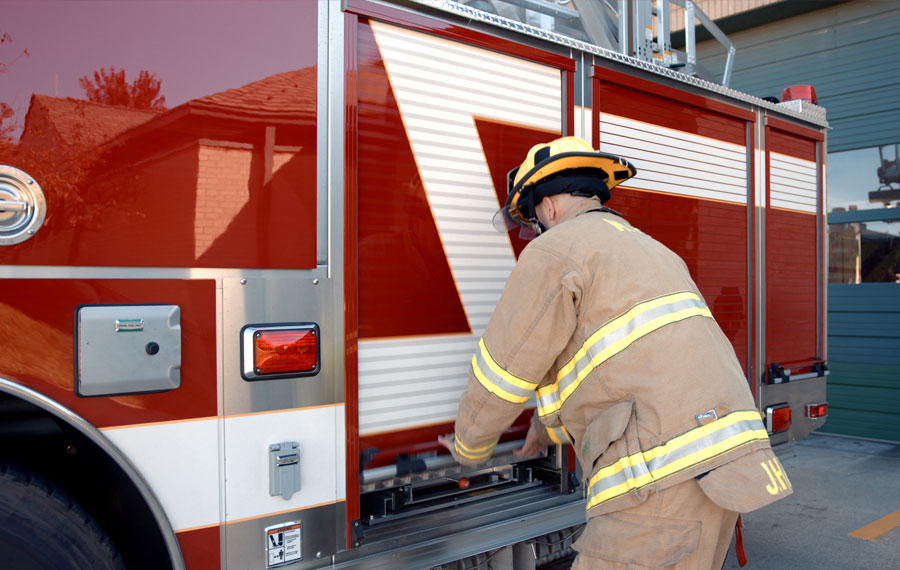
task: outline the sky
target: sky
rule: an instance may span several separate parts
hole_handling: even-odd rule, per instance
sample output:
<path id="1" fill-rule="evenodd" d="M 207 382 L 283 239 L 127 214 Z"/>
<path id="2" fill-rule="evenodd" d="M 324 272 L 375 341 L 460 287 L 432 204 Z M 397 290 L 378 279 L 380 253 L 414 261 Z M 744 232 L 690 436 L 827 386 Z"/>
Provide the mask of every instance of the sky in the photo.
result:
<path id="1" fill-rule="evenodd" d="M 315 64 L 317 0 L 251 2 L 247 1 L 86 1 L 0 0 L 0 34 L 8 34 L 13 42 L 0 44 L 0 62 L 9 68 L 0 75 L 0 100 L 14 107 L 17 123 L 23 121 L 32 93 L 83 98 L 78 79 L 103 67 L 125 68 L 129 83 L 143 68 L 157 75 L 169 108 L 189 100 L 246 84 L 274 74 Z"/>

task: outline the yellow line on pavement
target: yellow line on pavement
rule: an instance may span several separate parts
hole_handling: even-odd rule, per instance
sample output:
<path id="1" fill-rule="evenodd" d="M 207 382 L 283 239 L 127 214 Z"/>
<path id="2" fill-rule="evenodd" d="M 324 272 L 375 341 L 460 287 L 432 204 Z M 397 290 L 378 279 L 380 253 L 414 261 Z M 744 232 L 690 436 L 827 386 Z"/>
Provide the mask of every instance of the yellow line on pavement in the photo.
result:
<path id="1" fill-rule="evenodd" d="M 900 526 L 900 509 L 852 532 L 848 533 L 849 536 L 872 541 L 876 540 L 883 535 L 897 527 Z"/>

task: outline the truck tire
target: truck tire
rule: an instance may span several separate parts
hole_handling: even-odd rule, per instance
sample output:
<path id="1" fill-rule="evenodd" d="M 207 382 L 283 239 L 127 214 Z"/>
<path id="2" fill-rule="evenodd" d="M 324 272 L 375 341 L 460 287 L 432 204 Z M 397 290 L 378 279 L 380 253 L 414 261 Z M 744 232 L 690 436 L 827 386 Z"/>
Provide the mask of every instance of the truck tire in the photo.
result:
<path id="1" fill-rule="evenodd" d="M 89 514 L 56 485 L 19 467 L 0 460 L 0 566 L 22 570 L 41 569 L 70 570 L 125 570 L 122 560 L 108 537 Z"/>

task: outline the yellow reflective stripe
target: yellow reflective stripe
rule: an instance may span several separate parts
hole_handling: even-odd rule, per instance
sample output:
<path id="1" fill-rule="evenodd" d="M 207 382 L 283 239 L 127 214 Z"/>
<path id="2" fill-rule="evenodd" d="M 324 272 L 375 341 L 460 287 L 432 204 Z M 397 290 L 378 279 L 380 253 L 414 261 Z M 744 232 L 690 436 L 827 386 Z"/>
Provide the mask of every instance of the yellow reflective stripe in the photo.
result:
<path id="1" fill-rule="evenodd" d="M 498 365 L 491 356 L 484 343 L 482 338 L 472 360 L 472 367 L 474 375 L 481 385 L 489 392 L 509 402 L 519 404 L 529 400 L 537 385 L 517 377 L 508 372 Z"/>
<path id="2" fill-rule="evenodd" d="M 590 485 L 598 480 L 617 473 L 627 466 L 634 466 L 641 462 L 647 462 L 672 452 L 697 440 L 741 421 L 755 420 L 762 421 L 759 412 L 753 411 L 741 411 L 731 413 L 718 420 L 691 430 L 670 440 L 663 444 L 644 452 L 637 452 L 629 456 L 624 457 L 615 463 L 603 468 L 590 478 Z"/>
<path id="3" fill-rule="evenodd" d="M 651 472 L 655 479 L 660 479 L 689 467 L 707 460 L 744 443 L 759 439 L 767 439 L 768 435 L 765 429 L 761 430 L 754 430 L 743 432 L 712 446 L 708 447 L 689 456 L 672 462 L 664 467 Z"/>
<path id="4" fill-rule="evenodd" d="M 768 435 L 761 421 L 759 411 L 736 411 L 709 424 L 695 428 L 657 447 L 621 458 L 600 470 L 589 479 L 589 493 L 588 508 L 701 463 L 746 443 L 757 440 L 768 441 Z"/>
<path id="5" fill-rule="evenodd" d="M 496 395 L 501 398 L 512 403 L 520 403 L 527 402 L 529 398 L 528 396 L 515 396 L 504 390 L 492 382 L 483 374 L 478 366 L 475 358 L 473 357 L 472 365 L 473 367 L 473 371 L 480 384 L 489 392 Z"/>
<path id="6" fill-rule="evenodd" d="M 605 501 L 656 481 L 674 473 L 702 462 L 724 452 L 750 441 L 768 438 L 766 430 L 754 430 L 737 435 L 707 449 L 697 452 L 690 456 L 674 462 L 663 468 L 635 478 L 630 478 L 623 483 L 590 497 L 587 507 L 589 509 Z M 640 462 L 635 460 L 634 455 L 619 461 L 615 466 L 619 467 L 618 471 L 622 470 L 623 464 L 635 466 Z"/>
<path id="7" fill-rule="evenodd" d="M 558 372 L 554 384 L 538 389 L 538 413 L 542 417 L 555 413 L 560 409 L 563 403 L 578 387 L 585 377 L 591 373 L 596 367 L 625 349 L 638 339 L 668 324 L 696 316 L 713 318 L 711 313 L 700 297 L 691 292 L 679 292 L 653 299 L 639 304 L 602 326 L 585 341 L 582 346 Z M 676 306 L 683 306 L 691 303 L 695 305 L 676 309 Z M 600 349 L 595 355 L 591 352 Z"/>
<path id="8" fill-rule="evenodd" d="M 477 363 L 477 359 L 473 356 L 472 364 L 474 373 L 476 378 L 483 387 L 489 392 L 496 395 L 501 398 L 512 403 L 520 403 L 527 402 L 530 396 L 516 396 L 508 392 L 490 381 L 479 368 Z"/>
<path id="9" fill-rule="evenodd" d="M 633 320 L 638 315 L 667 304 L 671 304 L 688 299 L 698 300 L 697 294 L 689 292 L 681 292 L 652 299 L 637 305 L 602 326 L 584 342 L 582 346 L 573 356 L 566 365 L 557 372 L 557 379 L 560 379 L 573 370 L 576 364 L 588 351 L 591 346 L 597 343 L 600 339 L 621 326 L 627 321 Z"/>
<path id="10" fill-rule="evenodd" d="M 761 421 L 761 414 L 757 411 L 740 411 L 736 412 L 732 412 L 710 423 L 693 429 L 668 441 L 664 444 L 642 453 L 643 458 L 648 461 L 669 453 L 677 449 L 687 445 L 715 432 L 727 427 L 743 421 Z"/>
<path id="11" fill-rule="evenodd" d="M 563 426 L 555 428 L 545 426 L 547 433 L 551 440 L 556 444 L 561 445 L 569 443 L 569 435 Z"/>
<path id="12" fill-rule="evenodd" d="M 474 460 L 486 458 L 491 455 L 496 447 L 497 443 L 496 441 L 486 446 L 478 448 L 471 448 L 462 443 L 458 437 L 454 437 L 454 446 L 458 454 L 468 459 Z"/>
<path id="13" fill-rule="evenodd" d="M 508 372 L 498 365 L 492 357 L 486 347 L 483 338 L 479 340 L 479 347 L 482 357 L 492 371 L 506 381 L 515 386 L 527 390 L 534 390 L 538 384 L 517 377 Z"/>
<path id="14" fill-rule="evenodd" d="M 618 231 L 623 232 L 627 231 L 630 232 L 637 232 L 637 230 L 626 226 L 614 220 L 606 218 L 601 218 L 606 222 L 616 228 Z"/>
<path id="15" fill-rule="evenodd" d="M 668 324 L 693 316 L 711 316 L 709 309 L 690 308 L 662 316 L 649 323 L 637 328 L 626 337 L 602 351 L 590 361 L 589 365 L 577 375 L 576 380 L 568 386 L 561 392 L 560 398 L 563 402 L 580 384 L 583 379 L 599 365 L 626 348 L 636 340 Z"/>

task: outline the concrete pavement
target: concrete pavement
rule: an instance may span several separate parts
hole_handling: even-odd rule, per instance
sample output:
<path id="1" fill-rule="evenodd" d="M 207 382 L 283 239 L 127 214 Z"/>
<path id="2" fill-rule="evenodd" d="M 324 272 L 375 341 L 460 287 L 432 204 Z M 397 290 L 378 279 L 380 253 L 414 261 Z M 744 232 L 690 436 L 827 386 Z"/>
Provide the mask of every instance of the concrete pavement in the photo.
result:
<path id="1" fill-rule="evenodd" d="M 786 450 L 776 450 L 793 484 L 794 493 L 786 499 L 744 516 L 744 545 L 748 560 L 745 570 L 759 569 L 776 570 L 785 569 L 900 570 L 900 485 L 900 445 L 814 434 Z M 740 569 L 732 548 L 725 564 L 725 570 Z"/>

